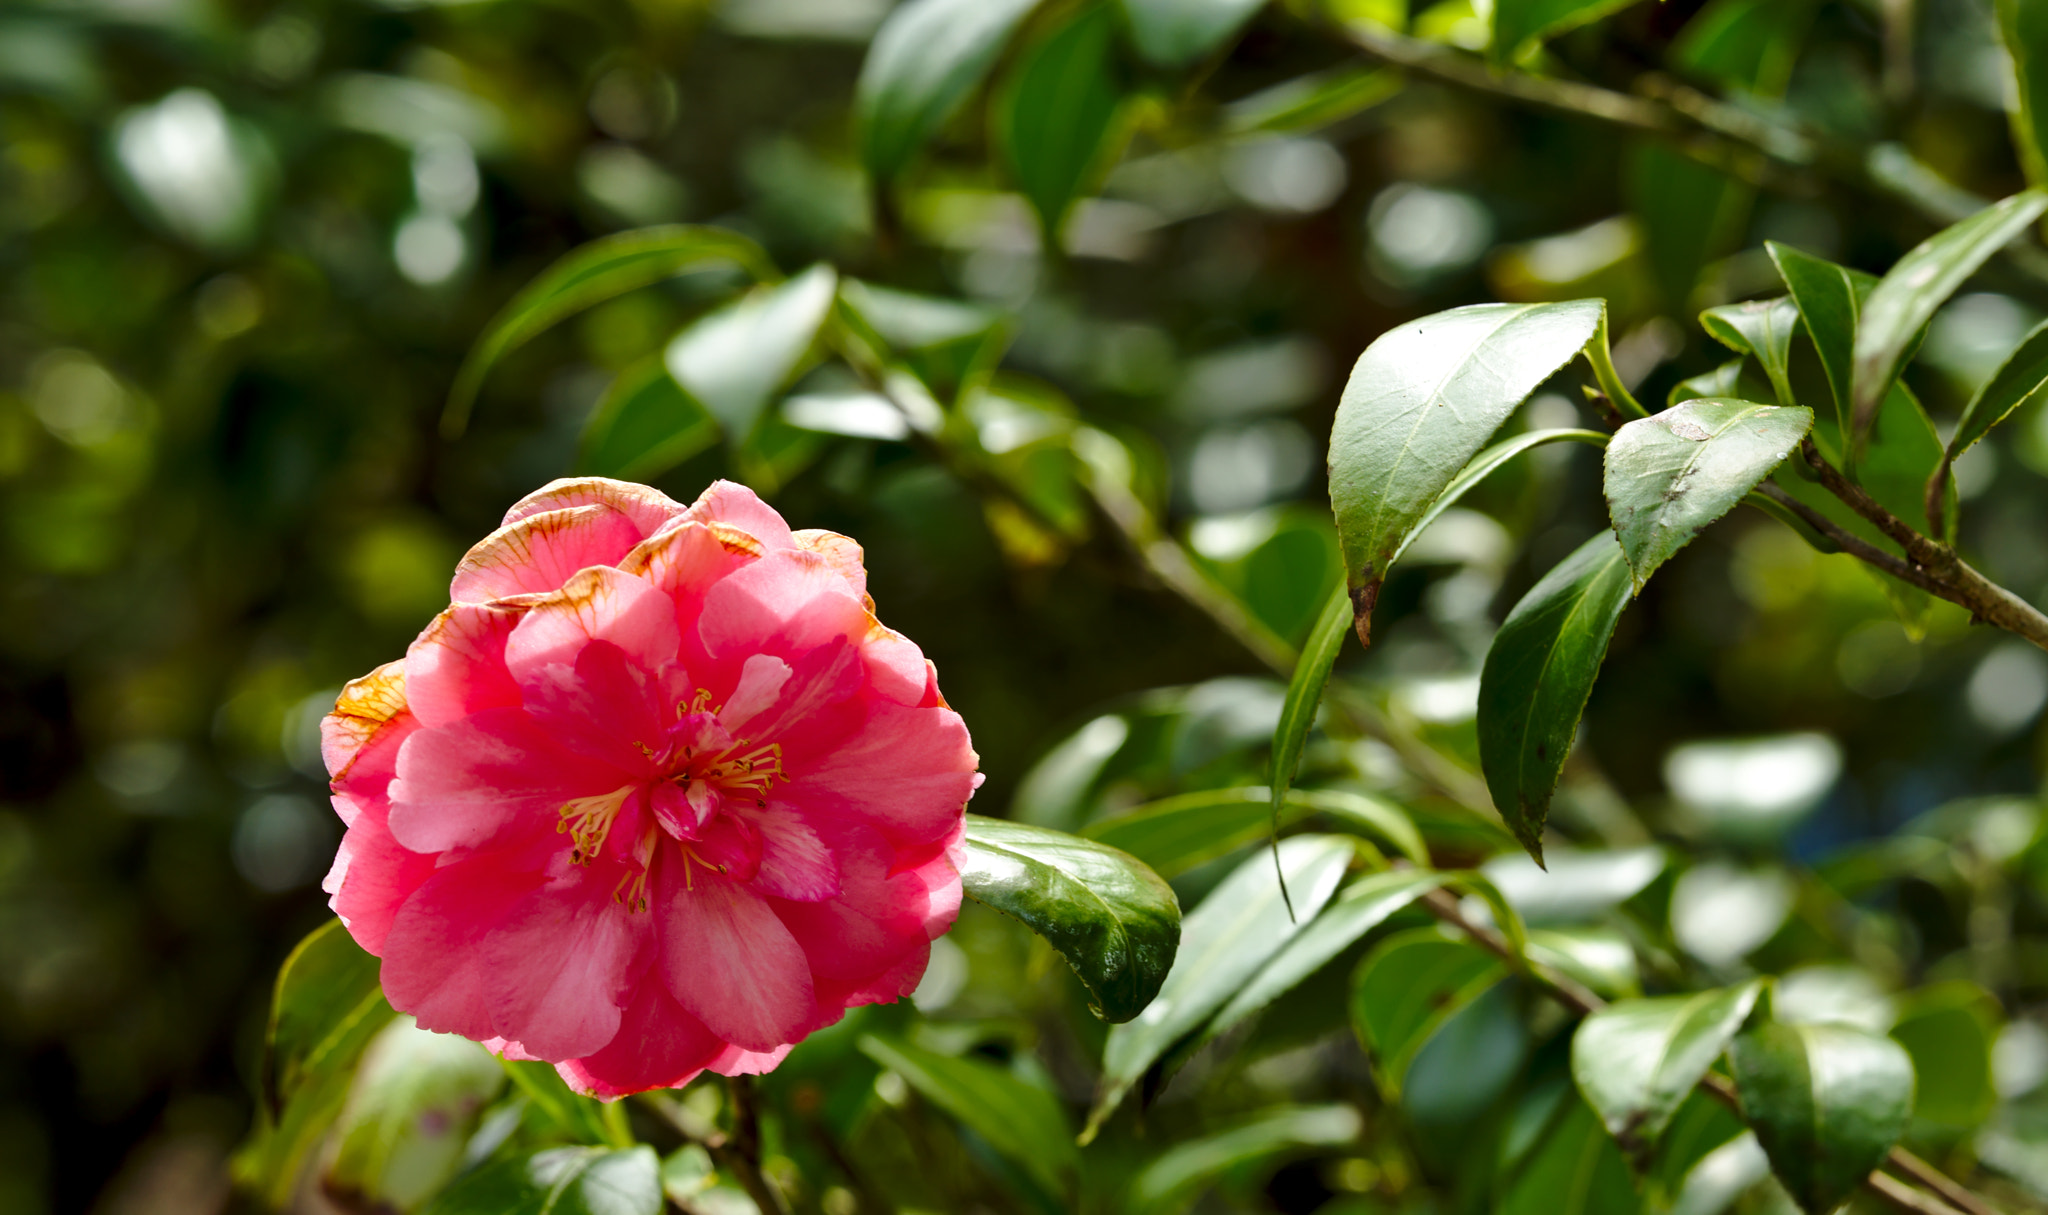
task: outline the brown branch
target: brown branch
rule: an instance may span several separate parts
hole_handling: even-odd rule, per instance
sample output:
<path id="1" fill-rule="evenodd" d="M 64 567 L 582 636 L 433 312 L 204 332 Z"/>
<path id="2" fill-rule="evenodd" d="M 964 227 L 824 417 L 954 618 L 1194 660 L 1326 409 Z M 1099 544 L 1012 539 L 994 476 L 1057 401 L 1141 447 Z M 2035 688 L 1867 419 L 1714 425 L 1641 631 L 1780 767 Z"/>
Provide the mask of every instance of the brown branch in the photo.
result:
<path id="1" fill-rule="evenodd" d="M 1941 584 L 1925 571 L 1895 555 L 1872 545 L 1840 527 L 1827 517 L 1791 495 L 1774 483 L 1765 480 L 1757 491 L 1784 506 L 1847 553 L 1889 575 L 1961 606 L 1969 607 L 1957 597 L 1957 593 Z"/>

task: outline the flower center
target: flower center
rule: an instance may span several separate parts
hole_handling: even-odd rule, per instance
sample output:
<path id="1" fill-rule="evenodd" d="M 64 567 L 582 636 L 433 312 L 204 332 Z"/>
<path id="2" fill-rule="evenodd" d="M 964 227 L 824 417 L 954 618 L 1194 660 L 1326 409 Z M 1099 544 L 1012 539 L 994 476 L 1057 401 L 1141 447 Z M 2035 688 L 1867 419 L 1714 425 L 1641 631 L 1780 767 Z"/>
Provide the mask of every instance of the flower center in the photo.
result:
<path id="1" fill-rule="evenodd" d="M 608 793 L 572 799 L 561 807 L 557 832 L 570 834 L 572 843 L 571 863 L 586 864 L 599 853 L 623 804 L 636 790 L 636 785 L 628 784 Z"/>

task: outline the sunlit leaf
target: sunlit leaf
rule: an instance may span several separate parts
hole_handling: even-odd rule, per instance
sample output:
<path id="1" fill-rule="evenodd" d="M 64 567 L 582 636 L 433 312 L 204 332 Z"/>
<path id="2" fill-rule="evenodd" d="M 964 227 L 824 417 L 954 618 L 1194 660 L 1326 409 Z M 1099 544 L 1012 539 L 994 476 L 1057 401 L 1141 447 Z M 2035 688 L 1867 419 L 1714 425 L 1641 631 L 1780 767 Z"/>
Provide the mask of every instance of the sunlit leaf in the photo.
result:
<path id="1" fill-rule="evenodd" d="M 1395 70 L 1377 66 L 1346 66 L 1289 80 L 1233 103 L 1225 110 L 1224 125 L 1232 133 L 1304 133 L 1317 130 L 1361 113 L 1400 92 L 1402 81 Z"/>
<path id="2" fill-rule="evenodd" d="M 1303 647 L 1287 689 L 1286 696 L 1274 734 L 1271 757 L 1270 794 L 1272 829 L 1277 837 L 1287 792 L 1293 781 L 1308 734 L 1313 726 L 1332 667 L 1350 627 L 1351 615 L 1349 595 L 1340 587 L 1326 604 Z"/>
<path id="3" fill-rule="evenodd" d="M 498 1159 L 460 1177 L 423 1209 L 425 1215 L 505 1215 L 510 1212 L 530 1212 L 534 1215 L 658 1215 L 664 1209 L 659 1160 L 652 1148 L 643 1145 L 628 1148 L 562 1147 Z"/>
<path id="4" fill-rule="evenodd" d="M 1654 571 L 1711 523 L 1727 513 L 1783 461 L 1813 425 L 1813 411 L 1797 406 L 1771 406 L 1730 399 L 1693 400 L 1621 427 L 1605 450 L 1604 489 L 1616 535 L 1626 555 L 1638 593 Z"/>
<path id="5" fill-rule="evenodd" d="M 1228 854 L 1264 836 L 1270 828 L 1270 791 L 1264 786 L 1241 786 L 1176 795 L 1088 825 L 1082 835 L 1130 853 L 1164 876 L 1171 877 Z M 1401 809 L 1375 797 L 1347 790 L 1293 790 L 1286 795 L 1279 816 L 1283 827 L 1319 813 L 1335 826 L 1358 829 L 1418 865 L 1428 865 L 1427 849 L 1419 832 Z"/>
<path id="6" fill-rule="evenodd" d="M 1611 439 L 1605 432 L 1576 428 L 1551 428 L 1526 432 L 1493 444 L 1477 454 L 1459 471 L 1409 529 L 1388 566 L 1397 563 L 1414 539 L 1422 534 L 1434 520 L 1493 472 L 1515 457 L 1534 448 L 1560 442 L 1578 443 L 1604 448 Z"/>
<path id="7" fill-rule="evenodd" d="M 1116 13 L 1107 3 L 1085 7 L 1024 51 L 1000 89 L 992 114 L 996 144 L 1007 169 L 1037 213 L 1048 247 L 1055 247 L 1068 211 L 1101 170 L 1116 122 L 1121 93 L 1114 72 L 1112 46 Z"/>
<path id="8" fill-rule="evenodd" d="M 1913 1102 L 1914 1072 L 1906 1051 L 1888 1038 L 1840 1024 L 1767 1024 L 1737 1035 L 1728 1051 L 1743 1111 L 1781 1182 L 1800 1205 L 1814 1215 L 1824 1215 L 1846 1199 L 1885 1156 L 1906 1128 Z"/>
<path id="9" fill-rule="evenodd" d="M 1790 405 L 1795 401 L 1789 378 L 1789 364 L 1792 340 L 1800 325 L 1801 312 L 1791 296 L 1783 296 L 1768 300 L 1746 302 L 1708 309 L 1700 315 L 1700 323 L 1707 333 L 1729 349 L 1755 357 L 1769 378 L 1779 404 Z"/>
<path id="10" fill-rule="evenodd" d="M 1280 862 L 1296 914 L 1290 919 L 1270 857 L 1259 854 L 1239 866 L 1185 918 L 1178 955 L 1156 1001 L 1137 1020 L 1112 1028 L 1105 1043 L 1102 1083 L 1083 1138 L 1091 1138 L 1108 1114 L 1166 1052 L 1226 1004 L 1327 903 L 1355 850 L 1350 840 L 1335 836 L 1297 836 L 1281 842 Z"/>
<path id="11" fill-rule="evenodd" d="M 1173 966 L 1183 931 L 1178 903 L 1170 887 L 1142 863 L 1114 848 L 1045 828 L 968 815 L 966 849 L 961 874 L 967 896 L 1025 923 L 1057 948 L 1089 990 L 1096 1013 L 1110 1022 L 1127 1022 L 1150 1004 Z"/>
<path id="12" fill-rule="evenodd" d="M 620 373 L 597 406 L 584 429 L 582 467 L 592 474 L 629 480 L 648 481 L 717 444 L 720 432 L 718 422 L 676 382 L 659 359 L 648 359 Z"/>
<path id="13" fill-rule="evenodd" d="M 1818 354 L 1837 406 L 1835 421 L 1837 430 L 1846 432 L 1850 413 L 1855 338 L 1861 310 L 1878 281 L 1875 276 L 1841 266 L 1771 240 L 1765 244 L 1801 316 L 1801 320 Z"/>
<path id="14" fill-rule="evenodd" d="M 675 337 L 664 350 L 663 361 L 673 378 L 723 426 L 728 441 L 736 446 L 748 441 L 774 394 L 794 375 L 812 345 L 836 295 L 836 275 L 829 266 L 820 265 L 782 283 L 761 289 L 695 322 Z"/>
<path id="15" fill-rule="evenodd" d="M 674 225 L 626 232 L 592 241 L 562 257 L 520 291 L 488 324 L 458 371 L 442 420 L 443 432 L 452 435 L 464 430 L 474 398 L 486 375 L 504 356 L 567 317 L 599 303 L 678 275 L 718 265 L 732 265 L 761 280 L 775 277 L 775 269 L 759 246 L 742 235 L 724 229 L 689 225 Z"/>
<path id="16" fill-rule="evenodd" d="M 1023 1080 L 991 1062 L 940 1054 L 898 1039 L 865 1034 L 859 1041 L 860 1050 L 879 1064 L 900 1075 L 915 1091 L 981 1136 L 993 1148 L 1056 1196 L 1071 1192 L 1078 1155 L 1067 1119 L 1054 1095 Z"/>
<path id="17" fill-rule="evenodd" d="M 1596 299 L 1550 304 L 1469 306 L 1408 322 L 1381 336 L 1360 357 L 1343 392 L 1329 444 L 1330 490 L 1361 638 L 1369 640 L 1369 616 L 1388 568 L 1436 502 L 1506 418 L 1539 385 L 1583 349 L 1600 324 L 1604 306 Z"/>
<path id="18" fill-rule="evenodd" d="M 1477 719 L 1482 768 L 1497 809 L 1523 846 L 1540 862 L 1542 831 L 1550 800 L 1619 615 L 1631 597 L 1631 578 L 1626 558 L 1613 532 L 1604 530 L 1552 569 L 1516 604 L 1496 634 L 1482 668 Z"/>
<path id="19" fill-rule="evenodd" d="M 874 35 L 854 93 L 855 124 L 863 162 L 878 181 L 894 178 L 981 83 L 1019 22 L 1035 7 L 1039 0 L 912 0 L 892 10 Z"/>
<path id="20" fill-rule="evenodd" d="M 1762 984 L 1753 981 L 1739 987 L 1679 996 L 1620 1001 L 1594 1013 L 1579 1026 L 1572 1041 L 1572 1070 L 1579 1089 L 1607 1129 L 1632 1157 L 1644 1162 L 1681 1105 L 1740 1028 L 1758 999 Z"/>
<path id="21" fill-rule="evenodd" d="M 1732 397 L 1741 395 L 1738 387 L 1745 360 L 1738 358 L 1720 365 L 1713 370 L 1684 380 L 1673 386 L 1667 397 L 1667 408 L 1687 400 L 1717 397 Z"/>
<path id="22" fill-rule="evenodd" d="M 466 1140 L 482 1109 L 505 1086 L 506 1076 L 497 1059 L 481 1046 L 464 1038 L 417 1029 L 407 1018 L 389 1024 L 367 1050 L 335 1130 L 334 1148 L 321 1183 L 330 1196 L 347 1198 L 366 1207 L 385 1206 L 411 1211 L 439 1190 L 461 1167 Z"/>
<path id="23" fill-rule="evenodd" d="M 1856 328 L 1852 372 L 1852 447 L 1860 442 L 1901 369 L 1910 347 L 1937 310 L 1970 275 L 2048 209 L 2048 192 L 2034 188 L 2002 200 L 1932 236 L 1902 257 L 1883 277 L 1865 302 Z"/>

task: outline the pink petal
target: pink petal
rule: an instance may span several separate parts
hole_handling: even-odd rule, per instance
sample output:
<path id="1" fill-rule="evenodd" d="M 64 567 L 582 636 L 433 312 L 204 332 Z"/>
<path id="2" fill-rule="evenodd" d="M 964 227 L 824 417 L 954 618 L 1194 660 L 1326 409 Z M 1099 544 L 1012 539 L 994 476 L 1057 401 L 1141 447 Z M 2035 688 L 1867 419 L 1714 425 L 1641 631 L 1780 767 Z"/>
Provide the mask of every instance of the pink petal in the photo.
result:
<path id="1" fill-rule="evenodd" d="M 736 1046 L 728 1046 L 709 1065 L 708 1069 L 726 1076 L 763 1075 L 775 1069 L 794 1048 L 794 1043 L 766 1052 L 747 1051 Z"/>
<path id="2" fill-rule="evenodd" d="M 527 609 L 521 605 L 485 605 L 457 604 L 443 611 L 413 642 L 404 661 L 406 693 L 416 715 L 427 725 L 440 726 L 486 708 L 519 706 L 522 695 L 505 666 L 506 640 Z"/>
<path id="3" fill-rule="evenodd" d="M 865 598 L 867 594 L 866 577 L 861 546 L 849 537 L 821 529 L 807 529 L 791 533 L 791 538 L 795 547 L 818 554 L 825 559 L 828 565 L 844 579 L 857 597 Z"/>
<path id="4" fill-rule="evenodd" d="M 757 715 L 776 703 L 784 686 L 790 679 L 791 667 L 781 659 L 768 654 L 754 654 L 746 660 L 737 685 L 718 713 L 719 723 L 735 735 Z"/>
<path id="5" fill-rule="evenodd" d="M 935 678 L 920 648 L 899 633 L 877 626 L 861 647 L 861 657 L 870 685 L 880 695 L 905 706 L 919 706 L 925 703 L 928 692 L 935 688 Z"/>
<path id="6" fill-rule="evenodd" d="M 559 745 L 650 781 L 659 776 L 652 758 L 663 745 L 666 733 L 661 681 L 631 663 L 621 648 L 608 641 L 591 641 L 576 655 L 573 666 L 556 662 L 526 673 L 526 710 Z"/>
<path id="7" fill-rule="evenodd" d="M 661 967 L 668 990 L 717 1035 L 748 1050 L 768 1051 L 801 1039 L 814 1018 L 814 995 L 805 952 L 767 903 L 746 888 L 699 873 L 687 889 L 681 863 L 663 864 Z"/>
<path id="8" fill-rule="evenodd" d="M 657 490 L 642 484 L 593 477 L 557 479 L 523 498 L 508 511 L 503 520 L 503 525 L 511 525 L 525 518 L 555 510 L 587 505 L 607 506 L 629 517 L 644 535 L 650 535 L 674 518 L 681 516 L 685 508 Z"/>
<path id="9" fill-rule="evenodd" d="M 715 656 L 770 652 L 793 654 L 843 638 L 856 644 L 865 638 L 872 618 L 836 572 L 817 554 L 791 550 L 774 552 L 726 577 L 706 591 L 698 631 L 707 650 Z"/>
<path id="10" fill-rule="evenodd" d="M 580 1092 L 607 1099 L 652 1089 L 683 1086 L 723 1053 L 734 1050 L 674 1000 L 658 977 L 650 974 L 640 983 L 611 1043 L 596 1051 L 556 1066 L 564 1081 Z"/>
<path id="11" fill-rule="evenodd" d="M 488 535 L 459 561 L 451 586 L 451 600 L 464 603 L 480 603 L 516 595 L 551 592 L 563 586 L 582 569 L 615 565 L 643 539 L 644 533 L 630 516 L 607 505 L 585 505 L 527 516 Z"/>
<path id="12" fill-rule="evenodd" d="M 860 706 L 852 703 L 862 681 L 857 651 L 839 638 L 830 643 L 800 654 L 772 704 L 755 714 L 747 723 L 749 739 L 783 742 L 786 750 L 815 751 L 837 746 L 846 733 L 858 727 L 861 720 Z"/>
<path id="13" fill-rule="evenodd" d="M 616 564 L 619 569 L 643 578 L 674 598 L 694 596 L 719 579 L 765 553 L 765 548 L 755 538 L 726 524 L 687 521 L 642 542 Z"/>
<path id="14" fill-rule="evenodd" d="M 481 951 L 491 980 L 490 1009 L 498 1033 L 515 1040 L 537 1058 L 560 1060 L 589 1054 L 611 1042 L 619 1029 L 623 1004 L 646 967 L 646 948 L 651 945 L 651 920 L 612 901 L 600 875 L 577 869 L 532 893 L 508 910 L 482 943 Z"/>
<path id="15" fill-rule="evenodd" d="M 381 977 L 385 995 L 395 1009 L 412 1014 L 424 1029 L 459 1034 L 479 1041 L 500 1036 L 490 1011 L 490 997 L 496 986 L 482 944 L 499 921 L 543 880 L 537 868 L 507 864 L 505 855 L 487 855 L 439 868 L 399 910 L 385 939 Z"/>
<path id="16" fill-rule="evenodd" d="M 839 818 L 865 821 L 902 846 L 942 840 L 955 830 L 973 788 L 977 759 L 960 716 L 948 709 L 909 708 L 877 700 L 861 730 L 826 751 L 789 755 L 789 785 L 780 787 L 782 799 L 803 806 L 815 821 Z"/>
<path id="17" fill-rule="evenodd" d="M 383 955 L 387 934 L 401 907 L 435 872 L 435 857 L 413 852 L 399 846 L 380 817 L 359 819 L 344 836 L 322 888 L 330 895 L 329 905 L 359 945 L 370 954 Z"/>
<path id="18" fill-rule="evenodd" d="M 818 833 L 795 812 L 772 805 L 766 811 L 749 809 L 738 815 L 756 829 L 762 839 L 759 866 L 751 881 L 754 889 L 768 896 L 800 902 L 814 902 L 840 895 L 839 869 L 835 858 Z"/>
<path id="19" fill-rule="evenodd" d="M 834 994 L 862 1003 L 891 1000 L 913 991 L 928 961 L 930 937 L 925 924 L 929 901 L 926 881 L 912 873 L 889 873 L 890 851 L 875 833 L 856 831 L 837 850 L 842 890 L 839 898 L 812 903 L 777 903 L 776 912 L 800 944 L 819 983 L 830 987 Z"/>
<path id="20" fill-rule="evenodd" d="M 727 523 L 751 535 L 770 550 L 786 549 L 792 546 L 791 532 L 783 518 L 746 486 L 724 480 L 719 480 L 712 483 L 687 510 L 686 517 L 694 521 Z"/>
<path id="21" fill-rule="evenodd" d="M 441 728 L 420 731 L 409 738 L 398 756 L 398 779 L 391 784 L 390 829 L 398 843 L 416 852 L 437 852 L 482 844 L 512 825 L 555 826 L 562 806 L 572 799 L 608 793 L 631 781 L 626 773 L 560 748 L 535 720 L 521 710 L 491 709 Z"/>
<path id="22" fill-rule="evenodd" d="M 679 636 L 672 602 L 647 581 L 611 568 L 593 568 L 577 574 L 559 591 L 533 600 L 507 641 L 506 661 L 513 678 L 525 687 L 548 664 L 574 665 L 577 655 L 592 641 L 609 641 L 619 647 L 634 664 L 653 672 L 678 656 Z"/>
<path id="23" fill-rule="evenodd" d="M 403 663 L 392 661 L 345 685 L 338 698 L 336 708 L 320 722 L 322 758 L 333 782 L 344 781 L 360 756 L 396 721 L 408 712 Z"/>

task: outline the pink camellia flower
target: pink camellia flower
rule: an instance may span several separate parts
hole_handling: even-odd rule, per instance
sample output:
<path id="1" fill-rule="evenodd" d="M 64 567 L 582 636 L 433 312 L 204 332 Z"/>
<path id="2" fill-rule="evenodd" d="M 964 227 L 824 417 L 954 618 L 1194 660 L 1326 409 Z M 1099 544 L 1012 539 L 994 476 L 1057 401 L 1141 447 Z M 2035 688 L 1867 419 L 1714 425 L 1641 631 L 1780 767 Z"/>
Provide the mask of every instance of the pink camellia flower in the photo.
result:
<path id="1" fill-rule="evenodd" d="M 918 647 L 875 619 L 858 545 L 829 531 L 796 531 L 745 487 L 719 481 L 687 509 L 645 486 L 593 478 L 557 481 L 520 502 L 456 567 L 450 605 L 398 660 L 348 685 L 322 730 L 335 807 L 349 827 L 324 888 L 354 939 L 381 959 L 385 995 L 423 1027 L 477 1039 L 510 1057 L 547 1060 L 577 1089 L 606 1097 L 684 1083 L 706 1068 L 730 1075 L 768 1071 L 801 1039 L 854 1007 L 911 993 L 958 908 L 964 807 L 979 778 L 968 734 Z"/>

